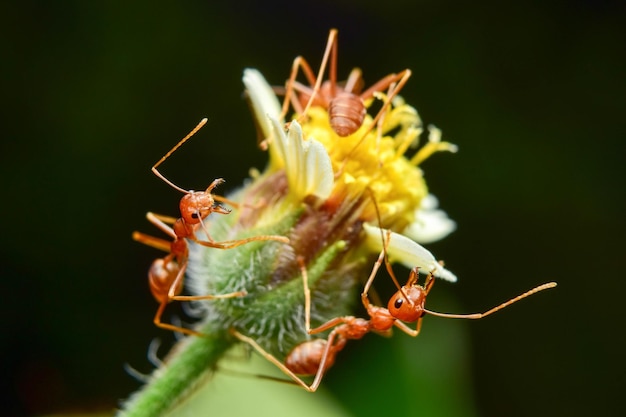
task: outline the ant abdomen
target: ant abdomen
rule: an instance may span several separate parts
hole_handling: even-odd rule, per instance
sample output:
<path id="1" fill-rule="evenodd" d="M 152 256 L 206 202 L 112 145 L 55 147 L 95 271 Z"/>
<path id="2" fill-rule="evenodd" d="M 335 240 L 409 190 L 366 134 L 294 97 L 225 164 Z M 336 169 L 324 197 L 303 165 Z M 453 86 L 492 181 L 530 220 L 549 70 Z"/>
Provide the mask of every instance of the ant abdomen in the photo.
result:
<path id="1" fill-rule="evenodd" d="M 169 292 L 172 285 L 180 271 L 180 268 L 177 262 L 173 260 L 165 258 L 158 258 L 153 261 L 148 273 L 150 289 L 153 296 L 159 303 L 168 302 Z M 174 290 L 174 294 L 177 295 L 182 291 L 182 279 Z"/>
<path id="2" fill-rule="evenodd" d="M 347 339 L 339 338 L 328 348 L 328 341 L 324 339 L 314 339 L 297 345 L 286 357 L 284 361 L 285 366 L 291 371 L 296 374 L 305 376 L 317 374 L 324 359 L 324 371 L 328 369 L 334 364 L 336 355 L 340 351 L 345 347 Z"/>
<path id="3" fill-rule="evenodd" d="M 349 92 L 340 92 L 329 102 L 328 111 L 330 120 L 330 124 L 332 128 L 339 136 L 344 137 L 348 136 L 356 132 L 362 125 L 364 121 L 366 113 L 366 109 L 361 97 Z"/>
<path id="4" fill-rule="evenodd" d="M 307 342 L 302 343 L 296 346 L 285 358 L 285 366 L 294 373 L 300 375 L 313 375 L 317 373 L 328 342 L 324 339 L 314 339 Z M 326 366 L 329 367 L 334 363 L 334 355 L 331 355 L 327 360 Z"/>

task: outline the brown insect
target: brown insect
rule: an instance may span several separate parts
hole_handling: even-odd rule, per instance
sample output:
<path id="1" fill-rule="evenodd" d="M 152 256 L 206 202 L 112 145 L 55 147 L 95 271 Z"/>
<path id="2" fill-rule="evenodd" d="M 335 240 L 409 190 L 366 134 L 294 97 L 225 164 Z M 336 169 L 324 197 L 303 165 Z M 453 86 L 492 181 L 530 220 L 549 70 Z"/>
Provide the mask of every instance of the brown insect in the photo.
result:
<path id="1" fill-rule="evenodd" d="M 344 85 L 337 84 L 337 29 L 332 29 L 329 34 L 327 44 L 317 77 L 316 77 L 307 61 L 299 55 L 293 62 L 290 76 L 286 84 L 285 95 L 280 119 L 285 118 L 290 102 L 299 115 L 297 121 L 302 122 L 311 106 L 320 106 L 328 111 L 331 127 L 340 137 L 345 137 L 355 133 L 363 124 L 366 113 L 365 101 L 371 98 L 377 93 L 389 89 L 382 107 L 373 121 L 370 129 L 374 127 L 393 99 L 404 86 L 411 75 L 411 71 L 406 69 L 396 74 L 389 74 L 378 81 L 362 93 L 363 83 L 361 70 L 357 68 L 353 69 Z M 300 69 L 309 83 L 309 87 L 296 80 Z M 328 81 L 323 81 L 324 74 L 330 57 L 329 77 Z"/>
<path id="2" fill-rule="evenodd" d="M 420 333 L 423 316 L 427 314 L 449 318 L 481 319 L 539 291 L 555 287 L 556 283 L 552 282 L 541 285 L 493 308 L 483 313 L 467 314 L 456 314 L 440 313 L 428 310 L 424 307 L 426 299 L 434 283 L 433 272 L 429 273 L 423 286 L 418 284 L 418 267 L 412 270 L 406 283 L 389 300 L 387 308 L 373 305 L 369 299 L 368 293 L 378 270 L 384 261 L 393 279 L 397 282 L 383 249 L 372 270 L 361 296 L 362 302 L 368 313 L 369 319 L 347 316 L 337 317 L 313 329 L 310 328 L 310 320 L 311 298 L 306 269 L 301 260 L 301 267 L 305 299 L 305 324 L 308 334 L 312 335 L 331 330 L 326 339 L 319 338 L 306 341 L 296 346 L 286 357 L 283 363 L 262 348 L 256 341 L 234 330 L 230 331 L 240 340 L 249 344 L 298 384 L 311 393 L 316 391 L 327 369 L 333 365 L 336 356 L 345 346 L 348 340 L 360 339 L 370 332 L 388 335 L 394 326 L 414 338 Z M 301 379 L 299 375 L 314 375 L 313 381 L 310 385 Z M 405 323 L 416 323 L 414 330 Z M 391 235 L 388 231 L 387 244 Z"/>
<path id="3" fill-rule="evenodd" d="M 205 191 L 189 191 L 175 185 L 158 171 L 157 167 L 164 161 L 207 122 L 206 117 L 186 136 L 152 167 L 152 171 L 160 178 L 174 188 L 184 193 L 179 205 L 181 217 L 177 218 L 149 213 L 147 215 L 148 220 L 169 236 L 172 240 L 168 241 L 138 232 L 133 233 L 134 240 L 170 253 L 163 258 L 156 259 L 151 266 L 148 273 L 150 288 L 153 295 L 160 304 L 153 321 L 159 327 L 188 334 L 199 335 L 197 332 L 161 322 L 161 317 L 167 304 L 175 300 L 184 301 L 238 297 L 247 294 L 243 291 L 220 295 L 186 296 L 178 295 L 182 292 L 185 270 L 187 265 L 188 253 L 187 239 L 203 246 L 221 249 L 230 249 L 250 242 L 271 240 L 288 243 L 289 239 L 283 236 L 269 235 L 261 235 L 242 239 L 217 242 L 212 239 L 203 220 L 211 213 L 229 214 L 230 210 L 226 209 L 215 203 L 217 201 L 240 207 L 237 203 L 211 193 L 213 189 L 225 180 L 219 178 L 214 180 Z M 199 227 L 203 228 L 208 240 L 197 239 L 196 232 Z"/>

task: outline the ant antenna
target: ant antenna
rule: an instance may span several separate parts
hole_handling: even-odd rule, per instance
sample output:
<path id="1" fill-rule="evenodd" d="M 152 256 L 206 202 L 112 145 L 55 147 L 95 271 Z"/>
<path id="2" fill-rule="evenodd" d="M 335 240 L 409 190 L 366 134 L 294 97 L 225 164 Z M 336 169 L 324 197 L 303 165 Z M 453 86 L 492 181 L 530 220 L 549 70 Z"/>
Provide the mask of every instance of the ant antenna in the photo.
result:
<path id="1" fill-rule="evenodd" d="M 440 313 L 425 309 L 424 312 L 428 314 L 440 317 L 449 318 L 472 319 L 480 319 L 490 315 L 523 299 L 529 296 L 544 290 L 556 287 L 558 283 L 554 282 L 550 282 L 538 286 L 493 308 L 483 313 L 463 314 Z"/>
<path id="2" fill-rule="evenodd" d="M 168 179 L 157 170 L 157 167 L 161 164 L 183 144 L 196 133 L 208 122 L 208 118 L 203 118 L 194 129 L 183 138 L 152 167 L 152 172 L 158 177 L 173 188 L 183 193 L 188 194 L 188 191 L 176 185 Z"/>

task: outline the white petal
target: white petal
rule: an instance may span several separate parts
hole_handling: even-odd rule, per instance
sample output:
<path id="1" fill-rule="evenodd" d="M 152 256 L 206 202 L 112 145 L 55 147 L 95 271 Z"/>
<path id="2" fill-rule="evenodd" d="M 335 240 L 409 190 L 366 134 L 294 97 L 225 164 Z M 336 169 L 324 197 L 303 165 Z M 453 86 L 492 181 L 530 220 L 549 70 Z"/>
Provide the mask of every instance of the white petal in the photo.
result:
<path id="1" fill-rule="evenodd" d="M 429 243 L 440 240 L 445 237 L 456 229 L 456 223 L 448 217 L 446 213 L 438 208 L 438 202 L 436 197 L 429 193 L 422 201 L 420 207 L 415 214 L 415 221 L 404 230 L 403 234 L 422 244 Z"/>
<path id="2" fill-rule="evenodd" d="M 457 277 L 450 271 L 441 266 L 432 253 L 425 248 L 414 241 L 398 233 L 392 232 L 387 250 L 388 255 L 392 261 L 397 261 L 409 268 L 419 267 L 422 273 L 428 273 L 434 270 L 434 276 L 448 281 L 457 282 Z M 373 251 L 380 252 L 383 246 L 382 236 L 386 236 L 387 230 L 366 224 L 363 227 L 367 237 L 366 243 Z"/>
<path id="3" fill-rule="evenodd" d="M 269 138 L 272 132 L 267 116 L 277 119 L 281 113 L 281 105 L 271 86 L 267 82 L 258 70 L 249 68 L 244 70 L 243 82 L 246 88 L 255 116 L 266 139 Z"/>
<path id="4" fill-rule="evenodd" d="M 324 146 L 313 138 L 304 141 L 301 127 L 297 121 L 292 121 L 288 133 L 285 134 L 281 123 L 271 117 L 268 122 L 272 127 L 275 140 L 270 146 L 276 146 L 279 154 L 284 162 L 284 166 L 291 192 L 300 198 L 310 195 L 315 195 L 325 200 L 330 196 L 334 183 L 334 175 L 330 158 Z"/>

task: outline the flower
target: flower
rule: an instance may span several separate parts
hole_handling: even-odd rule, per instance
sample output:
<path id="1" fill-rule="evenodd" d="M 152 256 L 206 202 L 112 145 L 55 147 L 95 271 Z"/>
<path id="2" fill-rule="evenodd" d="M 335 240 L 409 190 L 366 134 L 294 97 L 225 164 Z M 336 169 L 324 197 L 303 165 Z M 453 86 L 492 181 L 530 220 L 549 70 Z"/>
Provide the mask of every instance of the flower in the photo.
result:
<path id="1" fill-rule="evenodd" d="M 305 265 L 311 290 L 311 320 L 316 326 L 333 318 L 353 313 L 356 291 L 367 278 L 373 259 L 382 249 L 385 234 L 389 236 L 386 252 L 391 260 L 450 281 L 457 280 L 420 242 L 427 243 L 443 238 L 455 229 L 455 224 L 438 206 L 437 200 L 428 190 L 420 164 L 434 153 L 441 151 L 456 152 L 456 146 L 441 140 L 441 130 L 428 126 L 428 141 L 409 157 L 409 150 L 417 148 L 423 128 L 417 111 L 397 97 L 377 123 L 368 113 L 361 127 L 351 135 L 340 137 L 331 129 L 327 109 L 312 106 L 304 117 L 294 118 L 286 128 L 281 116 L 281 106 L 273 90 L 257 70 L 246 69 L 243 79 L 255 118 L 269 153 L 269 163 L 264 172 L 255 174 L 247 184 L 228 198 L 240 206 L 231 213 L 213 218 L 208 222 L 214 241 L 228 241 L 263 235 L 288 236 L 289 244 L 273 240 L 257 240 L 229 249 L 217 249 L 189 241 L 186 283 L 188 291 L 197 296 L 242 292 L 242 297 L 191 301 L 198 322 L 193 328 L 205 337 L 186 337 L 176 346 L 163 367 L 157 370 L 145 388 L 128 402 L 122 415 L 155 415 L 172 406 L 213 366 L 236 340 L 230 333 L 232 329 L 252 339 L 277 359 L 283 358 L 296 346 L 311 339 L 305 328 L 305 302 L 300 265 Z M 385 94 L 378 94 L 366 105 L 372 107 L 374 100 L 386 100 Z"/>
<path id="2" fill-rule="evenodd" d="M 456 151 L 456 146 L 442 141 L 440 131 L 431 126 L 428 142 L 410 158 L 405 157 L 406 150 L 416 146 L 422 129 L 416 110 L 397 99 L 377 129 L 371 129 L 372 117 L 368 115 L 360 129 L 346 137 L 339 137 L 331 128 L 326 109 L 313 106 L 303 121 L 292 120 L 286 130 L 284 121 L 279 120 L 280 105 L 270 86 L 258 71 L 248 68 L 244 73 L 244 81 L 258 125 L 268 144 L 270 159 L 267 169 L 233 197 L 241 206 L 240 210 L 213 220 L 212 233 L 217 240 L 241 239 L 256 234 L 285 235 L 291 240 L 288 245 L 275 242 L 257 242 L 229 250 L 216 250 L 192 244 L 187 268 L 189 289 L 196 296 L 246 291 L 246 297 L 217 300 L 206 300 L 196 303 L 205 331 L 217 333 L 234 329 L 254 339 L 277 357 L 283 357 L 295 346 L 310 338 L 304 327 L 304 298 L 297 259 L 302 259 L 307 266 L 310 283 L 313 289 L 312 318 L 316 324 L 351 312 L 356 288 L 363 283 L 371 264 L 371 258 L 382 250 L 384 230 L 392 231 L 387 250 L 390 259 L 450 281 L 456 281 L 455 275 L 443 267 L 429 251 L 409 237 L 431 242 L 450 233 L 456 225 L 437 206 L 436 198 L 429 194 L 419 163 L 438 150 Z"/>
<path id="3" fill-rule="evenodd" d="M 360 130 L 347 137 L 340 137 L 331 129 L 327 111 L 320 107 L 310 108 L 307 120 L 301 125 L 295 120 L 285 133 L 282 122 L 278 120 L 280 105 L 270 87 L 259 72 L 248 68 L 244 73 L 244 80 L 256 117 L 266 116 L 258 121 L 264 135 L 271 139 L 269 172 L 284 170 L 289 186 L 289 196 L 298 202 L 310 194 L 326 200 L 322 206 L 339 210 L 341 205 L 350 205 L 355 201 L 361 201 L 353 214 L 360 222 L 394 231 L 389 250 L 390 255 L 409 267 L 421 266 L 427 270 L 437 269 L 448 279 L 455 280 L 452 274 L 432 262 L 421 265 L 411 253 L 421 253 L 425 249 L 401 237 L 405 235 L 416 242 L 429 243 L 445 237 L 455 229 L 456 225 L 438 206 L 437 198 L 428 192 L 419 164 L 437 151 L 457 152 L 457 146 L 441 140 L 441 131 L 430 125 L 428 141 L 411 159 L 404 156 L 409 147 L 416 147 L 422 130 L 422 123 L 416 110 L 399 99 L 395 100 L 392 108 L 384 119 L 380 130 L 370 128 L 373 119 L 368 115 Z M 374 253 L 380 251 L 382 244 L 379 231 L 367 226 L 365 230 Z M 396 250 L 395 241 L 401 246 L 406 250 Z M 394 136 L 384 136 L 387 132 L 395 132 Z M 434 262 L 434 257 L 429 256 L 429 260 Z M 381 216 L 378 220 L 376 208 Z"/>

